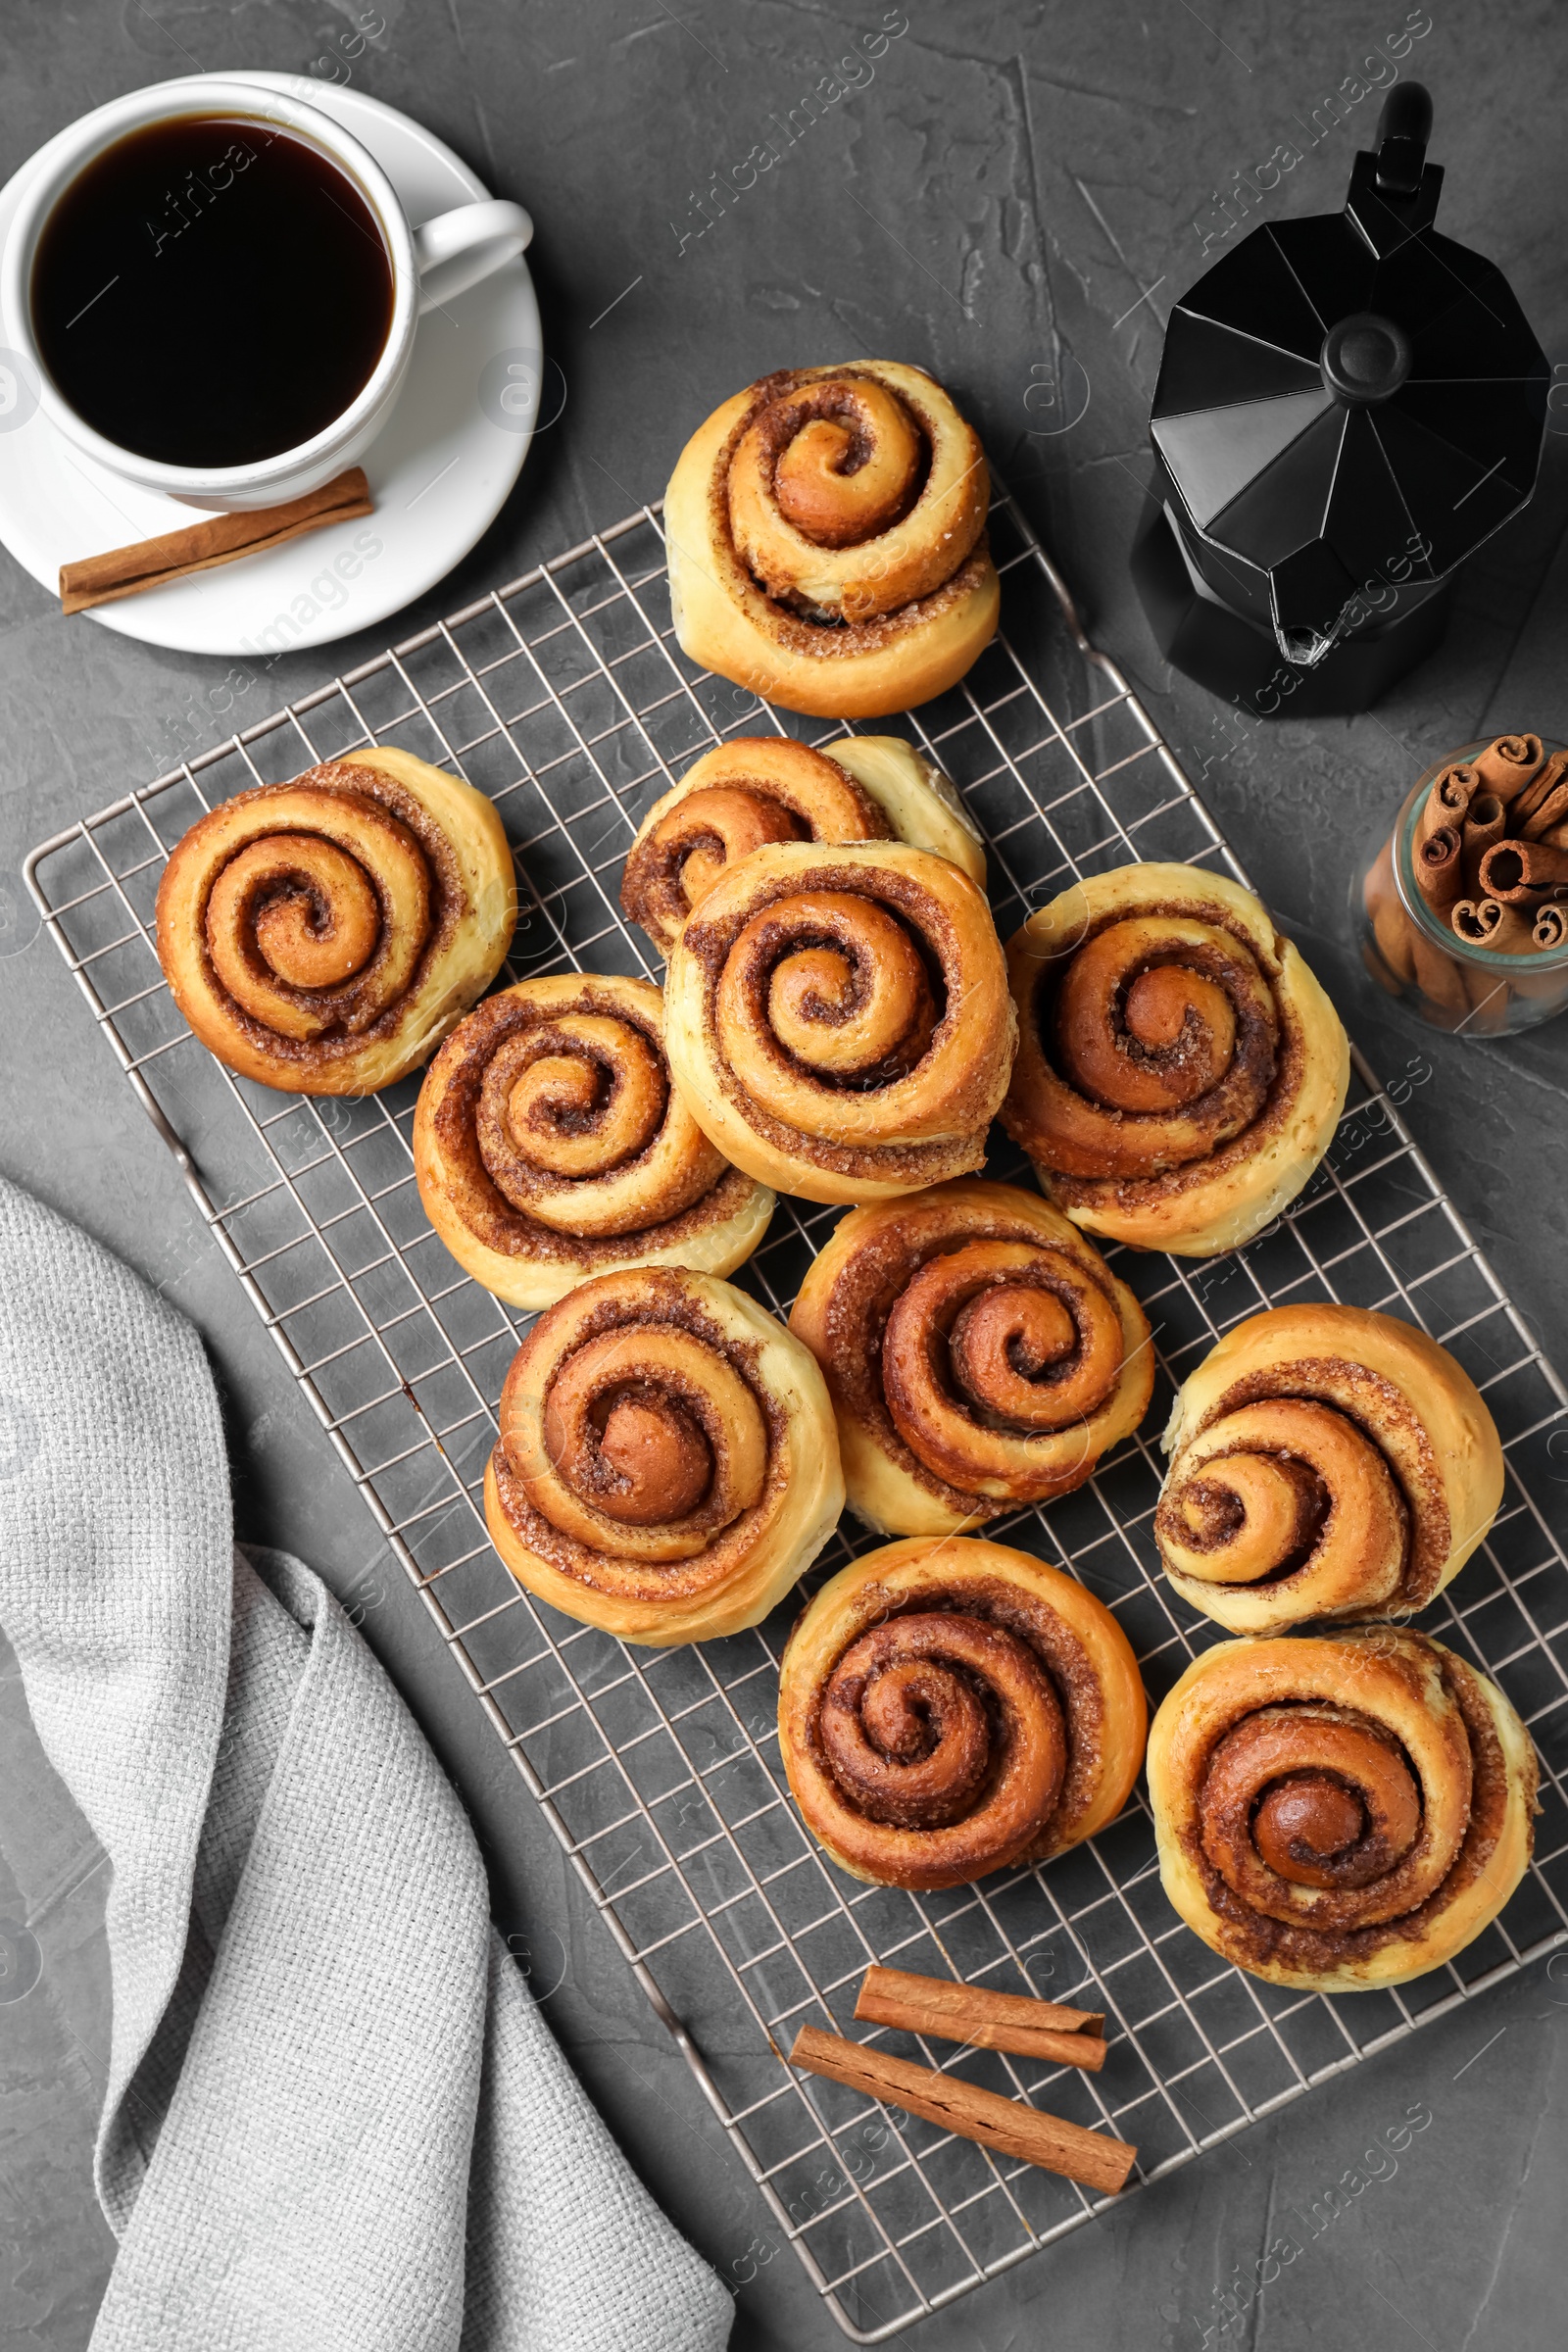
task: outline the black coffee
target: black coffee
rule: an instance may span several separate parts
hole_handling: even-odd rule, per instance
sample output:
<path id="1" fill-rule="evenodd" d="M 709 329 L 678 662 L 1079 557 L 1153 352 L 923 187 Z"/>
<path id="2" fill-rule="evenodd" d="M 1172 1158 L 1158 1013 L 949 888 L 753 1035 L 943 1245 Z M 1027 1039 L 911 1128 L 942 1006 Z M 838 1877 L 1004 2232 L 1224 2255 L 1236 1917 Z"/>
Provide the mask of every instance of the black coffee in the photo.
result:
<path id="1" fill-rule="evenodd" d="M 353 181 L 311 144 L 259 119 L 181 118 L 128 134 L 89 164 L 62 195 L 46 221 L 35 255 L 30 292 L 33 328 L 45 363 L 60 393 L 88 424 L 125 450 L 165 463 L 218 468 L 265 460 L 310 439 L 345 411 L 368 380 L 385 343 L 393 309 L 392 268 L 374 217 Z"/>

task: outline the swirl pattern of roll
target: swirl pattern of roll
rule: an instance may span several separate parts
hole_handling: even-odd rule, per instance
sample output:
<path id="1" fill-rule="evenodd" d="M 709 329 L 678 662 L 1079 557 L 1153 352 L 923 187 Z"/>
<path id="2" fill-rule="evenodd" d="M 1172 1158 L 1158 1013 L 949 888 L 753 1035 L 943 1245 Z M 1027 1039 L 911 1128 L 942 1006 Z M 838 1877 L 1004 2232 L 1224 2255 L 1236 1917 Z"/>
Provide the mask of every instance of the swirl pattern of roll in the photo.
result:
<path id="1" fill-rule="evenodd" d="M 1281 937 L 1257 899 L 1229 878 L 1181 864 L 1133 864 L 1077 883 L 1028 919 L 1007 946 L 1009 976 L 1019 1017 L 1019 1050 L 1002 1121 L 1029 1155 L 1047 1195 L 1088 1231 L 1179 1255 L 1207 1255 L 1235 1248 L 1262 1230 L 1301 1190 L 1331 1143 L 1348 1084 L 1348 1043 L 1332 1004 L 1293 944 Z"/>
<path id="2" fill-rule="evenodd" d="M 837 1416 L 849 1504 L 867 1524 L 886 1534 L 938 1535 L 966 1531 L 1018 1506 L 1071 1491 L 1090 1478 L 1100 1457 L 1136 1429 L 1148 1408 L 1154 1375 L 1149 1323 L 1131 1292 L 1111 1275 L 1094 1247 L 1051 1204 L 1015 1187 L 969 1179 L 937 1186 L 908 1199 L 855 1208 L 843 1219 L 806 1276 L 789 1320 L 822 1366 Z"/>
<path id="3" fill-rule="evenodd" d="M 983 889 L 986 879 L 985 849 L 950 780 L 909 743 L 894 737 L 847 736 L 818 751 L 777 736 L 734 738 L 704 755 L 646 814 L 628 857 L 621 891 L 622 909 L 667 954 L 693 909 L 729 863 L 762 845 L 793 840 L 834 843 L 897 840 L 952 859 Z"/>
<path id="4" fill-rule="evenodd" d="M 1159 1707 L 1149 1735 L 1148 1777 L 1165 1891 L 1189 1928 L 1224 1958 L 1274 1984 L 1330 1993 L 1396 1984 L 1447 1962 L 1500 1913 L 1531 1860 L 1538 1772 L 1530 1737 L 1505 1695 L 1486 1677 L 1446 1646 L 1412 1631 L 1380 1625 L 1339 1635 L 1224 1642 L 1192 1664 Z"/>
<path id="5" fill-rule="evenodd" d="M 951 1887 L 1014 1865 L 1041 1861 L 1095 1835 L 1121 1812 L 1143 1758 L 1148 1709 L 1132 1649 L 1111 1612 L 1071 1577 L 1015 1549 L 978 1538 L 902 1540 L 864 1556 L 828 1581 L 790 1635 L 780 1669 L 779 1731 L 785 1773 L 807 1825 L 838 1866 L 863 1880 L 924 1891 Z"/>
<path id="6" fill-rule="evenodd" d="M 996 632 L 1001 591 L 984 533 L 990 487 L 981 444 L 942 387 L 920 368 L 879 360 L 778 371 L 722 404 L 685 446 L 666 490 L 664 512 L 671 602 L 678 640 L 690 659 L 786 709 L 838 719 L 883 715 L 925 702 L 958 682 Z"/>
<path id="7" fill-rule="evenodd" d="M 671 951 L 665 981 L 666 1048 L 674 1080 L 694 1117 L 729 1159 L 761 1182 L 818 1201 L 858 1201 L 909 1193 L 982 1164 L 988 1127 L 1005 1092 L 1016 1031 L 1004 961 L 984 894 L 952 862 L 898 843 L 828 848 L 786 842 L 755 851 L 724 870 Z"/>
<path id="8" fill-rule="evenodd" d="M 484 1482 L 487 1526 L 502 1560 L 526 1589 L 565 1614 L 636 1643 L 659 1646 L 726 1636 L 757 1623 L 772 1609 L 832 1534 L 845 1499 L 831 1404 L 811 1354 L 756 1302 L 725 1282 L 678 1268 L 646 1267 L 591 1278 L 545 1311 L 518 1350 L 502 1389 L 499 1434 Z"/>
<path id="9" fill-rule="evenodd" d="M 170 857 L 157 897 L 157 950 L 173 997 L 195 1035 L 227 1067 L 266 1086 L 312 1095 L 365 1095 L 386 1087 L 420 1065 L 494 978 L 510 944 L 516 910 L 512 856 L 496 809 L 485 794 L 406 752 L 374 746 L 318 765 L 287 784 L 258 787 L 217 807 L 190 828 Z"/>
<path id="10" fill-rule="evenodd" d="M 425 1213 L 453 1255 L 485 1289 L 522 1308 L 543 1308 L 587 1276 L 629 1265 L 677 1264 L 698 1272 L 726 1276 L 745 1260 L 760 1241 L 774 1206 L 773 1193 L 729 1165 L 699 1129 L 670 1084 L 662 1044 L 662 999 L 654 983 L 634 978 L 569 974 L 524 981 L 487 999 L 445 1040 L 422 1083 L 414 1127 L 415 1170 Z"/>
<path id="11" fill-rule="evenodd" d="M 1165 1572 L 1183 1597 L 1235 1634 L 1269 1634 L 1307 1620 L 1381 1617 L 1420 1610 L 1451 1581 L 1490 1530 L 1501 1500 L 1504 1476 L 1500 1440 L 1484 1399 L 1455 1358 L 1421 1331 L 1375 1311 L 1306 1302 L 1253 1316 L 1225 1335 L 1177 1394 L 1163 1443 L 1171 1461 L 1153 1525 Z"/>

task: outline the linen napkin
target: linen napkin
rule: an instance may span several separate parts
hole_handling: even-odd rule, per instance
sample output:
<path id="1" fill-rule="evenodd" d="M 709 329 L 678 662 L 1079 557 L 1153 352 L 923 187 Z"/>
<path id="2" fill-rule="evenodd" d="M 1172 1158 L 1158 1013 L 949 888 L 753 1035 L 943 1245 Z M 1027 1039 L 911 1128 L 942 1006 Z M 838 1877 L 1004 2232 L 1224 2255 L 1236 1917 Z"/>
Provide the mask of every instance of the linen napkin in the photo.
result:
<path id="1" fill-rule="evenodd" d="M 490 1923 L 485 1873 L 466 1815 L 394 1690 L 318 1578 L 283 1553 L 235 1550 L 218 1399 L 194 1330 L 89 1238 L 0 1179 L 0 1607 L 43 1745 L 109 1855 L 113 2029 L 108 2089 L 96 2149 L 96 2188 L 121 2246 L 92 2341 L 94 2352 L 717 2352 L 729 2330 L 728 2295 L 649 2199 L 582 2092 Z"/>

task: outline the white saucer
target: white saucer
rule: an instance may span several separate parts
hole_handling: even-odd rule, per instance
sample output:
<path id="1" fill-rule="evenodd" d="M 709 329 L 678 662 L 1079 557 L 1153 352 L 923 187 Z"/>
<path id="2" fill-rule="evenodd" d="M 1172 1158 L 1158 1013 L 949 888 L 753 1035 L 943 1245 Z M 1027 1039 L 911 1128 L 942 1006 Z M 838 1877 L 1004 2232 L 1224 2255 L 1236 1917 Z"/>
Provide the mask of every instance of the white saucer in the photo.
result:
<path id="1" fill-rule="evenodd" d="M 372 516 L 313 532 L 284 546 L 91 612 L 88 617 L 130 637 L 190 653 L 270 656 L 356 634 L 408 605 L 448 573 L 482 536 L 516 480 L 535 425 L 543 366 L 539 314 L 527 266 L 520 256 L 484 281 L 422 318 L 406 382 L 391 419 L 363 461 L 377 510 Z M 124 482 L 76 452 L 49 424 L 13 353 L 0 351 L 0 541 L 53 596 L 61 564 L 189 525 L 197 511 Z M 308 99 L 365 142 L 391 178 L 414 224 L 489 192 L 445 144 L 397 110 L 350 89 L 311 81 Z M 52 150 L 46 146 L 0 190 L 0 239 L 5 236 L 24 183 Z M 238 72 L 224 78 L 301 95 L 299 76 Z M 222 355 L 206 351 L 193 319 L 191 365 L 217 367 Z"/>

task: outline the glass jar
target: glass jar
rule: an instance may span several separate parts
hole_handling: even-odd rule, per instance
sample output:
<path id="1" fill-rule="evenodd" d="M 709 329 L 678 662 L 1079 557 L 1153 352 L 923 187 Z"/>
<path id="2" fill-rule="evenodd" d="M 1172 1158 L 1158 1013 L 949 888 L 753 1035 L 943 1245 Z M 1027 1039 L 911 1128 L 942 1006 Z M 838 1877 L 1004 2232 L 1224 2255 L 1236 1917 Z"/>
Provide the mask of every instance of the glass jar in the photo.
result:
<path id="1" fill-rule="evenodd" d="M 1359 869 L 1352 884 L 1351 913 L 1364 966 L 1379 985 L 1431 1025 L 1463 1036 L 1511 1034 L 1546 1021 L 1568 1006 L 1568 948 L 1506 954 L 1462 940 L 1425 902 L 1415 878 L 1413 859 L 1417 819 L 1428 791 L 1445 768 L 1480 754 L 1493 737 L 1449 751 L 1419 777 L 1402 803 L 1392 831 Z M 1562 748 L 1543 738 L 1544 755 Z"/>

